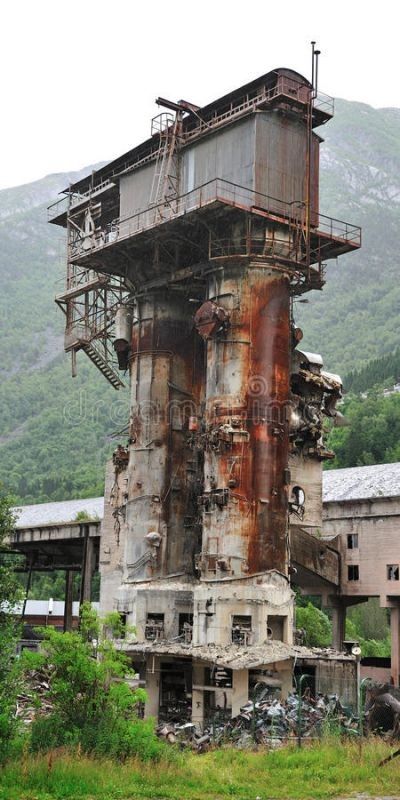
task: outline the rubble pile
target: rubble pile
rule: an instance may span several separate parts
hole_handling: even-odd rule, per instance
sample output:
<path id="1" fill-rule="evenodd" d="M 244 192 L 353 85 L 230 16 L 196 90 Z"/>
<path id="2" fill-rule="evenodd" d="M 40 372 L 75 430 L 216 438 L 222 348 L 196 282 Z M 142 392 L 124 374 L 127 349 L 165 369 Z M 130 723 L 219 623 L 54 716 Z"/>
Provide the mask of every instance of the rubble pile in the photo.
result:
<path id="1" fill-rule="evenodd" d="M 161 723 L 156 731 L 160 737 L 171 743 L 177 743 L 201 751 L 212 745 L 233 744 L 239 748 L 251 747 L 255 744 L 262 744 L 271 748 L 276 748 L 295 738 L 318 738 L 331 726 L 343 733 L 357 734 L 358 720 L 342 706 L 337 695 L 318 695 L 316 699 L 307 693 L 299 700 L 298 694 L 292 693 L 286 701 L 264 697 L 254 702 L 250 701 L 243 706 L 239 715 L 228 721 L 222 721 L 216 713 L 213 719 L 200 735 L 194 724 L 187 722 L 183 724 Z"/>
<path id="2" fill-rule="evenodd" d="M 16 716 L 20 718 L 25 725 L 30 725 L 39 709 L 42 714 L 52 713 L 52 704 L 49 699 L 49 694 L 50 686 L 48 672 L 39 670 L 30 670 L 26 676 L 25 690 L 19 693 L 17 697 L 17 703 Z"/>

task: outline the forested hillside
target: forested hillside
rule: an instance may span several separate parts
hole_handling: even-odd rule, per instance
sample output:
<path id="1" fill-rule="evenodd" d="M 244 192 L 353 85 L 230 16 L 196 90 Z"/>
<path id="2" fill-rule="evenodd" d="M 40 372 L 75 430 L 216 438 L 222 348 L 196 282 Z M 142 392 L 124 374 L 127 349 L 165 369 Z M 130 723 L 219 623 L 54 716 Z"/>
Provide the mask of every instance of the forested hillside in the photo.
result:
<path id="1" fill-rule="evenodd" d="M 78 378 L 71 380 L 68 359 L 63 353 L 63 316 L 54 303 L 54 295 L 62 286 L 64 246 L 60 230 L 47 224 L 46 207 L 69 182 L 79 176 L 59 173 L 32 184 L 0 191 L 0 329 L 0 481 L 23 503 L 101 494 L 103 487 L 104 461 L 115 445 L 112 435 L 127 421 L 127 391 L 115 392 L 83 355 L 78 358 Z M 326 368 L 349 375 L 370 361 L 390 354 L 399 345 L 398 322 L 400 291 L 397 239 L 400 208 L 400 109 L 375 110 L 362 104 L 337 101 L 335 119 L 319 132 L 327 139 L 321 148 L 321 212 L 363 225 L 363 250 L 328 265 L 327 284 L 322 293 L 312 292 L 308 306 L 296 304 L 297 320 L 305 331 L 304 348 L 323 353 Z M 351 458 L 377 458 L 376 449 L 370 441 Z M 340 449 L 349 435 L 348 428 L 333 432 Z M 385 456 L 398 453 L 396 441 L 385 445 Z M 339 465 L 349 457 L 349 443 L 345 454 L 341 451 Z"/>
<path id="2" fill-rule="evenodd" d="M 384 386 L 389 388 L 400 381 L 400 347 L 391 353 L 372 360 L 358 370 L 352 370 L 344 379 L 345 388 L 347 392 L 366 392 L 376 386 L 380 387 Z"/>
<path id="3" fill-rule="evenodd" d="M 309 305 L 297 305 L 297 319 L 305 331 L 304 348 L 323 353 L 326 368 L 343 375 L 377 357 L 392 352 L 400 343 L 398 320 L 400 303 L 399 258 L 398 242 L 400 213 L 400 109 L 375 109 L 363 104 L 338 100 L 334 119 L 319 131 L 326 141 L 321 145 L 321 213 L 362 225 L 363 245 L 360 251 L 328 263 L 326 285 L 322 291 L 309 294 Z"/>
<path id="4" fill-rule="evenodd" d="M 78 178 L 81 173 L 53 175 L 29 185 L 0 191 L 0 332 L 0 480 L 19 502 L 28 503 L 102 494 L 105 459 L 114 447 L 110 436 L 126 422 L 126 400 L 123 392 L 114 392 L 82 353 L 78 361 L 78 377 L 72 381 L 69 360 L 63 353 L 64 316 L 54 303 L 54 296 L 63 286 L 65 247 L 60 230 L 47 223 L 47 206 L 70 181 Z"/>

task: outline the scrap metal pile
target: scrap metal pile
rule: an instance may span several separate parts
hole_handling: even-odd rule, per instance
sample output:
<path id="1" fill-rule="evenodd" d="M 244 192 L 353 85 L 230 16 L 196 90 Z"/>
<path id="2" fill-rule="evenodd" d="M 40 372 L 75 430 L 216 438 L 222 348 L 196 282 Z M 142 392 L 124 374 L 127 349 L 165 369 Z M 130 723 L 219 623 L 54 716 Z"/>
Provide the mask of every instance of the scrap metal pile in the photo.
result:
<path id="1" fill-rule="evenodd" d="M 52 712 L 52 704 L 50 698 L 50 687 L 48 670 L 43 670 L 29 670 L 25 677 L 25 685 L 24 690 L 19 693 L 17 697 L 17 701 L 16 716 L 22 720 L 25 725 L 30 725 L 40 708 L 40 714 L 48 714 Z"/>
<path id="2" fill-rule="evenodd" d="M 187 722 L 180 724 L 166 722 L 158 725 L 157 734 L 171 743 L 177 743 L 201 751 L 213 745 L 232 744 L 241 749 L 261 744 L 271 748 L 279 747 L 292 739 L 306 739 L 319 738 L 323 733 L 333 729 L 341 733 L 355 735 L 358 729 L 358 719 L 342 706 L 337 695 L 319 695 L 314 699 L 307 691 L 300 700 L 296 693 L 291 694 L 286 701 L 270 698 L 265 691 L 255 702 L 250 701 L 243 706 L 238 716 L 227 721 L 220 718 L 218 710 L 200 735 L 194 723 Z"/>

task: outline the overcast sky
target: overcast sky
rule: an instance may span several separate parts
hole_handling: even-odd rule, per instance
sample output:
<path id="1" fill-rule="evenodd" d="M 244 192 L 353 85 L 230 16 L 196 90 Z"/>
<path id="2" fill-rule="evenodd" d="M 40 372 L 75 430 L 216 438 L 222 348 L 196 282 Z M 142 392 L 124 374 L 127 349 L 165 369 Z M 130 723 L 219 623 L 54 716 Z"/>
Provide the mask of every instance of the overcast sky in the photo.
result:
<path id="1" fill-rule="evenodd" d="M 278 66 L 288 66 L 310 77 L 310 41 L 315 38 L 322 53 L 320 61 L 320 89 L 337 97 L 364 102 L 377 107 L 400 107 L 399 44 L 399 5 L 393 0 L 381 0 L 373 3 L 366 0 L 272 0 L 163 0 L 67 0 L 16 0 L 2 3 L 0 60 L 2 81 L 2 134 L 0 188 L 32 181 L 50 173 L 76 169 L 103 160 L 110 160 L 149 136 L 151 117 L 158 113 L 153 99 L 160 94 L 173 100 L 184 99 L 202 105 Z"/>

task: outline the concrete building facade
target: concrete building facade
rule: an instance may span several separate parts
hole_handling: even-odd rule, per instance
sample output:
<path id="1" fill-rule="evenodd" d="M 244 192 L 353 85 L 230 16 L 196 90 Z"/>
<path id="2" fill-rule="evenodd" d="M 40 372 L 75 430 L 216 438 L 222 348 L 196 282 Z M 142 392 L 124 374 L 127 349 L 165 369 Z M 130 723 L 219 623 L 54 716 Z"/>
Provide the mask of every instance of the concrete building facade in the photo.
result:
<path id="1" fill-rule="evenodd" d="M 327 471 L 324 477 L 323 538 L 340 553 L 341 561 L 340 593 L 337 598 L 335 610 L 335 644 L 340 647 L 345 637 L 346 610 L 349 606 L 364 602 L 371 597 L 378 598 L 382 607 L 390 609 L 391 633 L 391 679 L 394 686 L 399 687 L 400 659 L 400 498 L 400 463 L 393 463 Z"/>

